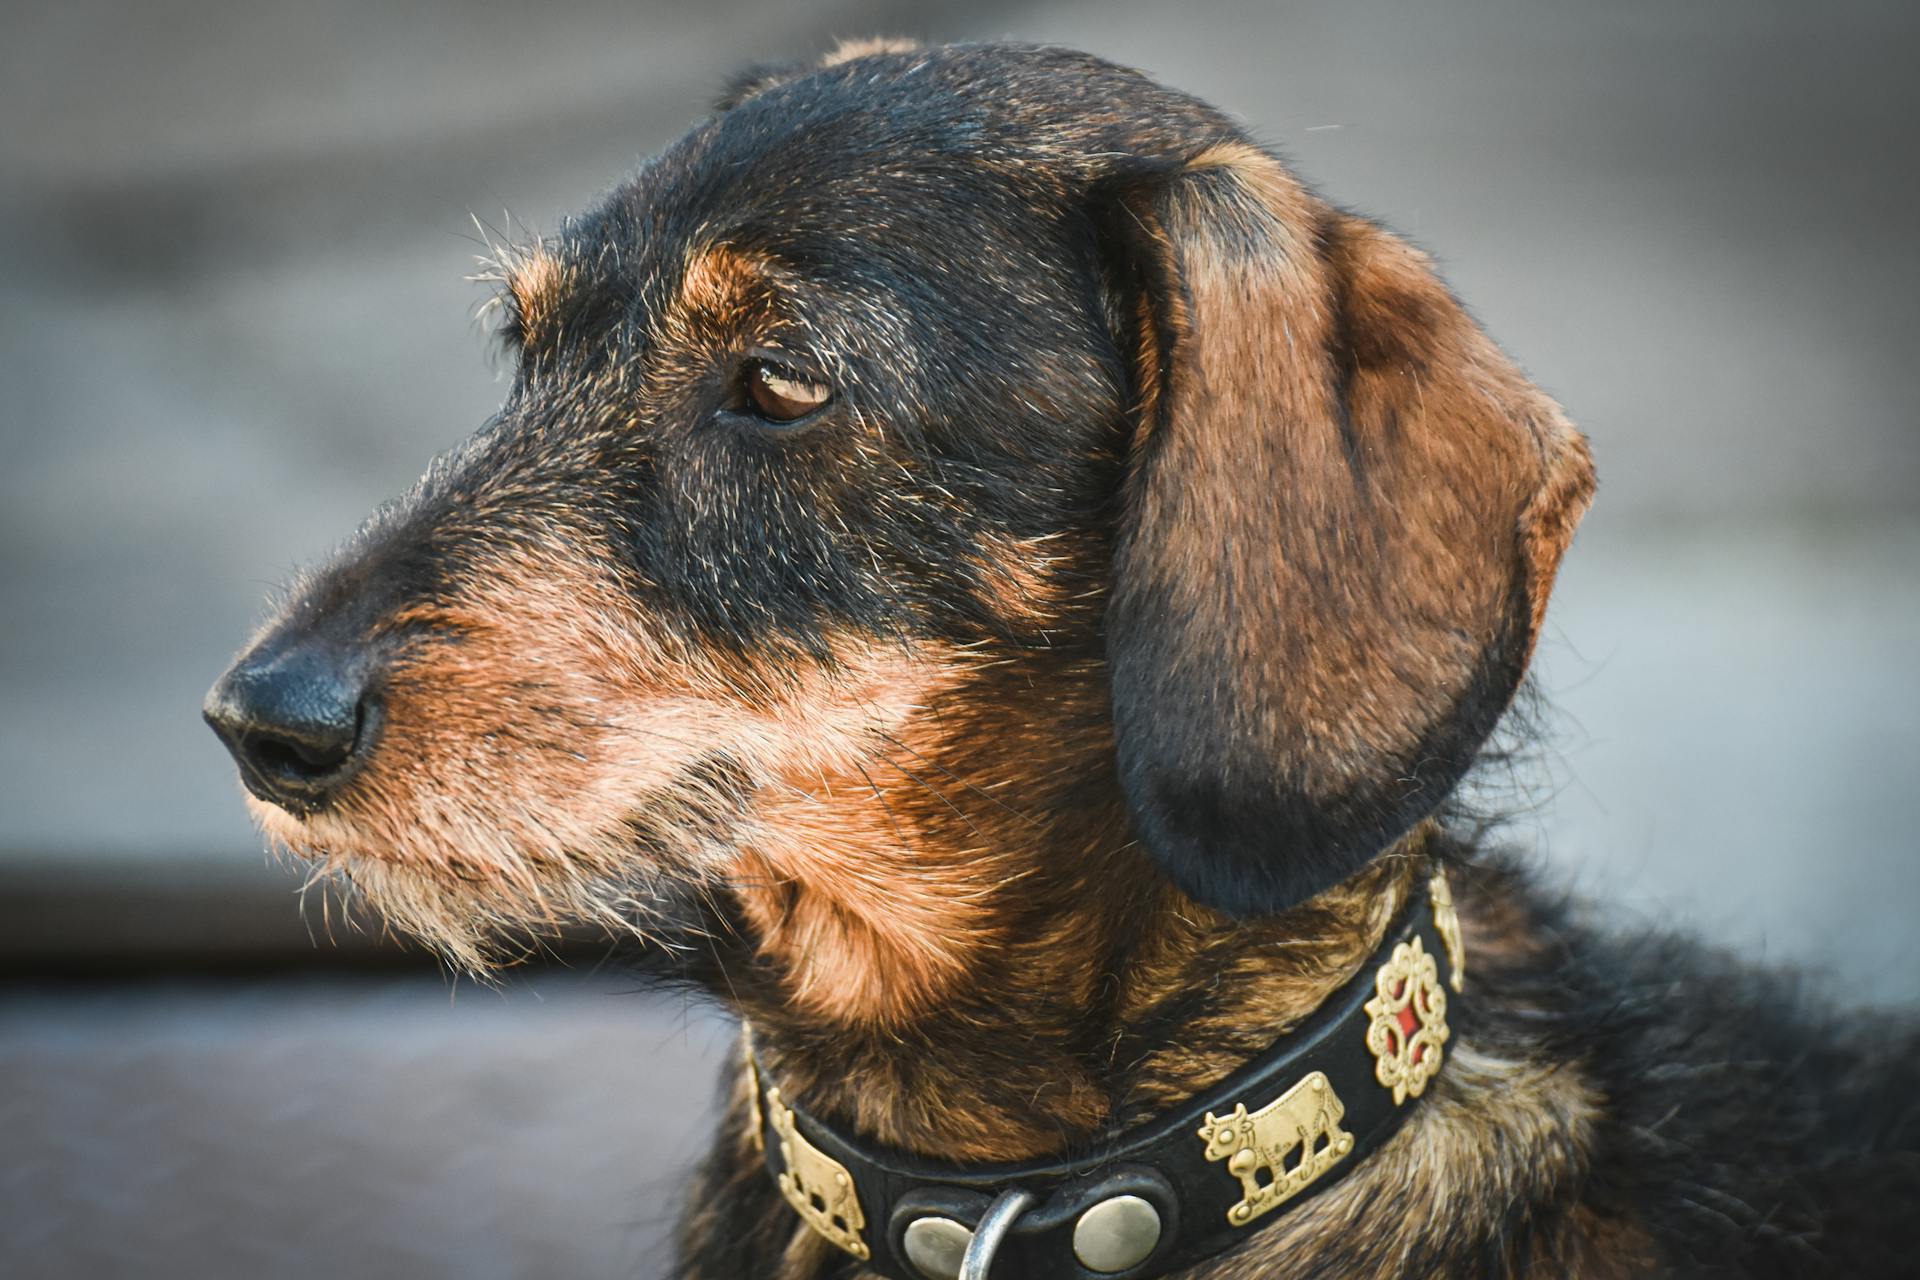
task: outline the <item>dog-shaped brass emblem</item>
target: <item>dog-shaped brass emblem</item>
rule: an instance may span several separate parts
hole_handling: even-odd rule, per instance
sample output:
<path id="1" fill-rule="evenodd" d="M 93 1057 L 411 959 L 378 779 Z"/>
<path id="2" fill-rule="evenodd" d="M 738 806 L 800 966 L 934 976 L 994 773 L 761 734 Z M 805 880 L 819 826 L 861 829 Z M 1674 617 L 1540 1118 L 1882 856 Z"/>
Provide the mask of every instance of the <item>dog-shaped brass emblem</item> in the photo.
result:
<path id="1" fill-rule="evenodd" d="M 1228 1210 L 1228 1221 L 1240 1227 L 1291 1199 L 1351 1152 L 1354 1136 L 1339 1126 L 1346 1110 L 1325 1074 L 1316 1070 L 1276 1100 L 1252 1114 L 1242 1103 L 1224 1120 L 1209 1112 L 1198 1134 L 1206 1143 L 1205 1157 L 1210 1161 L 1227 1160 L 1227 1171 L 1240 1179 L 1244 1198 Z"/>

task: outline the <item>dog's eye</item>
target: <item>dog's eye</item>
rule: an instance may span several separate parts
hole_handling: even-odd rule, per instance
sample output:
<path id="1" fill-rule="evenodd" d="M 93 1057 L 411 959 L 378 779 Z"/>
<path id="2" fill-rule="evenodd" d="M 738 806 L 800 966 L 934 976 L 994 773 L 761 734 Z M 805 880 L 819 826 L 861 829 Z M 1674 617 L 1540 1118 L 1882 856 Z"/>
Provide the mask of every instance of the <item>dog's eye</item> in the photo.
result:
<path id="1" fill-rule="evenodd" d="M 763 361 L 755 361 L 746 369 L 745 392 L 756 413 L 766 420 L 777 423 L 793 422 L 824 406 L 832 397 L 832 387 L 791 369 Z"/>

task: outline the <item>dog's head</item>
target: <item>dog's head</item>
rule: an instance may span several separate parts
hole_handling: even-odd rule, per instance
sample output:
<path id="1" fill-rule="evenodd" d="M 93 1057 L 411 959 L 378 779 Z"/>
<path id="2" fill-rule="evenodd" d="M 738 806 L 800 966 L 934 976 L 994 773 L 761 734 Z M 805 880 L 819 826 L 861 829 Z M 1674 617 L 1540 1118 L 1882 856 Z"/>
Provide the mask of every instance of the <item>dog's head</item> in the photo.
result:
<path id="1" fill-rule="evenodd" d="M 1130 71 L 1059 49 L 847 49 L 821 66 L 763 72 L 598 209 L 503 262 L 506 337 L 517 365 L 502 412 L 308 578 L 209 695 L 207 714 L 238 757 L 256 815 L 275 839 L 342 870 L 396 920 L 479 967 L 499 930 L 587 917 L 642 922 L 688 887 L 733 901 L 762 942 L 779 936 L 796 999 L 861 988 L 847 1016 L 897 1016 L 969 971 L 969 948 L 1003 926 L 1006 894 L 1134 859 L 1203 905 L 1236 915 L 1277 912 L 1351 875 L 1441 805 L 1514 693 L 1539 630 L 1555 568 L 1592 489 L 1583 440 L 1470 321 L 1415 249 L 1315 198 L 1219 113 Z"/>

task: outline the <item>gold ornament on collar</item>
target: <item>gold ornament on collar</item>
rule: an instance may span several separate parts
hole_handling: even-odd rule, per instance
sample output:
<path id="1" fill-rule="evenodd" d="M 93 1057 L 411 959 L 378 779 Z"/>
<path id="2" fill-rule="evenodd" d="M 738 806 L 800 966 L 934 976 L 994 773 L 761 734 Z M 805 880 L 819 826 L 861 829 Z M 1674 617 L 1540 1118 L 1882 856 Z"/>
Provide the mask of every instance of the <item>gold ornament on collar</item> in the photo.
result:
<path id="1" fill-rule="evenodd" d="M 1427 1083 L 1442 1067 L 1443 1045 L 1450 1035 L 1446 1022 L 1446 994 L 1439 980 L 1435 957 L 1425 951 L 1420 936 L 1398 946 L 1376 974 L 1376 997 L 1363 1006 L 1371 1019 L 1365 1042 L 1376 1059 L 1376 1078 L 1382 1086 L 1392 1090 L 1396 1105 L 1422 1094 Z"/>
<path id="2" fill-rule="evenodd" d="M 1450 972 L 1448 983 L 1456 993 L 1463 991 L 1465 959 L 1460 926 L 1446 873 L 1442 870 L 1436 870 L 1429 885 L 1435 927 L 1447 949 Z"/>
<path id="3" fill-rule="evenodd" d="M 777 1176 L 778 1188 L 789 1204 L 812 1229 L 862 1262 L 870 1258 L 870 1249 L 860 1236 L 866 1224 L 852 1177 L 846 1167 L 808 1141 L 797 1129 L 794 1112 L 784 1104 L 778 1087 L 765 1089 L 766 1109 L 779 1140 L 784 1170 Z"/>
<path id="4" fill-rule="evenodd" d="M 1227 1171 L 1241 1181 L 1244 1197 L 1226 1212 L 1230 1224 L 1244 1226 L 1295 1196 L 1351 1152 L 1354 1136 L 1339 1126 L 1346 1110 L 1324 1072 L 1314 1071 L 1273 1102 L 1250 1114 L 1243 1102 L 1228 1117 L 1219 1118 L 1209 1111 L 1197 1135 L 1205 1142 L 1205 1158 L 1211 1161 L 1227 1160 Z"/>
<path id="5" fill-rule="evenodd" d="M 750 1130 L 750 1139 L 755 1151 L 764 1154 L 764 1131 L 765 1123 L 761 1103 L 761 1085 L 754 1052 L 750 1025 L 742 1023 L 742 1047 L 749 1112 Z"/>

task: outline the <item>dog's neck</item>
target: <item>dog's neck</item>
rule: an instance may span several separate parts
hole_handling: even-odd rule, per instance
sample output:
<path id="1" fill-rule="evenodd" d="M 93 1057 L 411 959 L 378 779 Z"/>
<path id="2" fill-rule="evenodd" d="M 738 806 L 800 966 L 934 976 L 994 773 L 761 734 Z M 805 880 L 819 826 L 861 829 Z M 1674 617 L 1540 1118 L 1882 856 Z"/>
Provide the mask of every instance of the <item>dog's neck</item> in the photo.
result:
<path id="1" fill-rule="evenodd" d="M 1128 1128 L 1201 1092 L 1265 1051 L 1345 984 L 1372 953 L 1419 876 L 1429 832 L 1423 828 L 1348 882 L 1277 918 L 1243 923 L 1199 907 L 1162 883 L 1138 856 L 1117 855 L 1090 881 L 1054 885 L 1035 873 L 1020 918 L 977 957 L 972 981 L 910 1018 L 833 1023 L 785 998 L 782 988 L 741 990 L 763 1069 L 787 1096 L 852 1136 L 931 1159 L 965 1162 L 1015 1161 L 1062 1154 L 1098 1135 Z"/>
<path id="2" fill-rule="evenodd" d="M 1355 877 L 1281 916 L 1241 921 L 1199 906 L 1170 885 L 1136 842 L 1116 775 L 1105 668 L 1097 654 L 1057 648 L 983 666 L 926 705 L 921 720 L 886 738 L 886 749 L 840 777 L 797 777 L 769 795 L 729 885 L 739 947 L 713 987 L 750 1021 L 768 1078 L 793 1102 L 852 1137 L 941 1161 L 998 1162 L 1061 1154 L 1096 1136 L 1130 1126 L 1206 1088 L 1266 1050 L 1350 979 L 1378 944 L 1420 872 L 1432 830 L 1420 827 Z M 1034 689 L 1048 690 L 1049 723 L 1032 723 Z"/>

